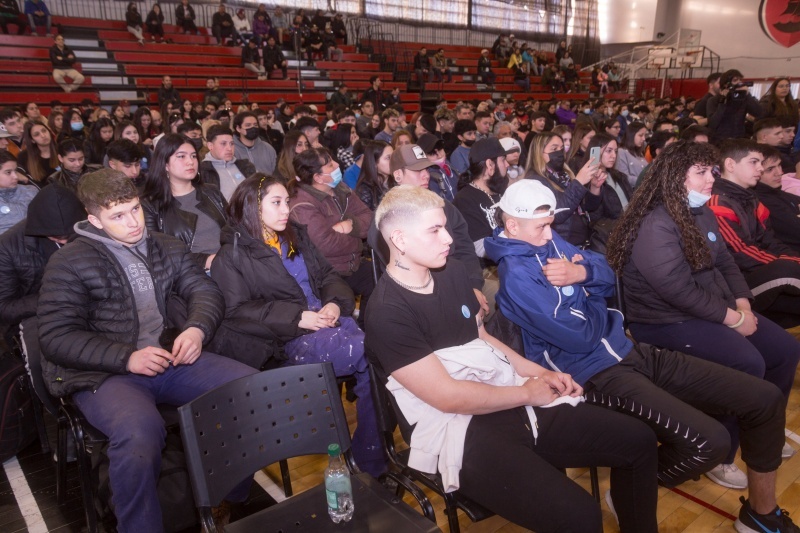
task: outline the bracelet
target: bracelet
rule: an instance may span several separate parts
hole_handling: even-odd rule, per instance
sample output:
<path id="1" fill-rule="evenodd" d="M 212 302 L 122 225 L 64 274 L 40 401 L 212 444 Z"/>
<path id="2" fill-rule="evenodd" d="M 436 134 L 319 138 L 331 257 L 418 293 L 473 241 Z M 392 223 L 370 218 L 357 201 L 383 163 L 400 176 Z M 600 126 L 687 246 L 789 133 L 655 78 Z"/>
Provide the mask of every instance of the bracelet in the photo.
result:
<path id="1" fill-rule="evenodd" d="M 736 311 L 740 314 L 740 318 L 735 324 L 727 326 L 730 328 L 735 329 L 741 326 L 743 323 L 745 319 L 745 315 L 744 311 L 738 310 Z"/>

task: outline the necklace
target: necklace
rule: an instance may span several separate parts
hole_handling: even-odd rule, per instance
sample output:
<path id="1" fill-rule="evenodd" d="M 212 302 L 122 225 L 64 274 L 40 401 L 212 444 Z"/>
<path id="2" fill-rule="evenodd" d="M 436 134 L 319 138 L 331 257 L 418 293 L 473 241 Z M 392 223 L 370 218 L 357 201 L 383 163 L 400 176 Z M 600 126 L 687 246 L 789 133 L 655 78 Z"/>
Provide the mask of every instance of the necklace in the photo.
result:
<path id="1" fill-rule="evenodd" d="M 494 204 L 495 200 L 492 196 L 491 192 L 490 192 L 485 189 L 481 188 L 473 183 L 475 182 L 471 182 L 470 185 L 476 189 L 483 192 L 489 197 L 490 201 Z"/>
<path id="2" fill-rule="evenodd" d="M 431 284 L 432 280 L 432 276 L 429 270 L 427 275 L 429 275 L 428 280 L 424 285 L 420 286 L 414 286 L 408 285 L 400 281 L 391 274 L 387 268 L 386 273 L 395 283 L 408 290 L 417 291 L 425 289 Z"/>

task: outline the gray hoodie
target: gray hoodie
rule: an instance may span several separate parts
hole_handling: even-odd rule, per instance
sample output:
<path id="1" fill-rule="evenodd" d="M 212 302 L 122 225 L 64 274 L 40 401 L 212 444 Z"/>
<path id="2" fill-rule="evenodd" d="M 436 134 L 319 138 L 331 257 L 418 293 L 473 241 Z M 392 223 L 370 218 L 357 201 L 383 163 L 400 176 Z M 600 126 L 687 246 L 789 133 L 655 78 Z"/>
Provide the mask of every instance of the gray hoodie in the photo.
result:
<path id="1" fill-rule="evenodd" d="M 164 327 L 164 319 L 158 305 L 154 284 L 148 267 L 147 248 L 147 229 L 143 225 L 144 231 L 141 239 L 136 245 L 125 245 L 112 239 L 103 231 L 96 228 L 89 221 L 82 221 L 75 224 L 74 228 L 77 234 L 102 243 L 115 257 L 128 278 L 134 298 L 139 322 L 139 330 L 136 348 L 141 349 L 149 346 L 160 347 L 159 338 Z"/>
<path id="2" fill-rule="evenodd" d="M 208 152 L 203 160 L 211 162 L 219 177 L 220 189 L 225 199 L 229 201 L 236 187 L 246 178 L 236 165 L 236 158 L 229 162 L 217 159 Z"/>
<path id="3" fill-rule="evenodd" d="M 259 138 L 255 139 L 255 144 L 251 147 L 247 147 L 241 140 L 238 135 L 234 137 L 235 159 L 247 159 L 254 165 L 257 171 L 270 175 L 274 172 L 276 166 L 277 158 L 276 152 L 271 145 Z"/>

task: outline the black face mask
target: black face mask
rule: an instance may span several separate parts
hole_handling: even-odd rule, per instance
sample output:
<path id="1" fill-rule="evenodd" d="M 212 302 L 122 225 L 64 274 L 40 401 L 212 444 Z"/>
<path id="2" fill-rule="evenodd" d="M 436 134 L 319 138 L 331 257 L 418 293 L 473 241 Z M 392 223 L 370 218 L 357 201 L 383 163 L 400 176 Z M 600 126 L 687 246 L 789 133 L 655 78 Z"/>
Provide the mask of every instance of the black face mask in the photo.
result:
<path id="1" fill-rule="evenodd" d="M 464 140 L 463 142 L 466 147 L 472 147 L 476 141 L 477 140 L 473 139 L 471 140 Z"/>
<path id="2" fill-rule="evenodd" d="M 548 154 L 549 158 L 549 162 L 546 164 L 549 168 L 555 171 L 562 171 L 564 166 L 565 160 L 565 154 L 563 148 L 559 150 Z"/>
<path id="3" fill-rule="evenodd" d="M 203 140 L 201 139 L 203 138 L 191 138 L 193 139 L 189 139 L 190 144 L 194 147 L 197 152 L 201 149 Z"/>
<path id="4" fill-rule="evenodd" d="M 259 134 L 259 128 L 257 127 L 253 127 L 251 128 L 247 128 L 245 131 L 245 135 L 244 135 L 247 140 L 254 140 L 258 138 Z"/>

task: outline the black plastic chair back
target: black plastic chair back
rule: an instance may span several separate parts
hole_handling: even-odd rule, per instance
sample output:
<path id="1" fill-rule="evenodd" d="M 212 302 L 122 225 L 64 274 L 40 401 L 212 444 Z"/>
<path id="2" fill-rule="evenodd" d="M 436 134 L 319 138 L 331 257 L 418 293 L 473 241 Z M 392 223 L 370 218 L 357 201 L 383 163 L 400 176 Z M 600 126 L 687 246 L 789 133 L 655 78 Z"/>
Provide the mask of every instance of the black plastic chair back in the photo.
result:
<path id="1" fill-rule="evenodd" d="M 261 468 L 287 458 L 312 454 L 325 454 L 330 443 L 339 443 L 343 451 L 348 452 L 350 448 L 350 435 L 333 368 L 329 363 L 280 368 L 240 378 L 205 394 L 179 408 L 182 436 L 196 502 L 199 507 L 216 507 L 235 486 Z"/>
<path id="2" fill-rule="evenodd" d="M 34 391 L 44 407 L 53 416 L 58 418 L 61 402 L 49 393 L 42 376 L 42 371 L 41 350 L 38 337 L 38 318 L 34 316 L 23 320 L 20 325 L 20 338 L 29 373 Z"/>

